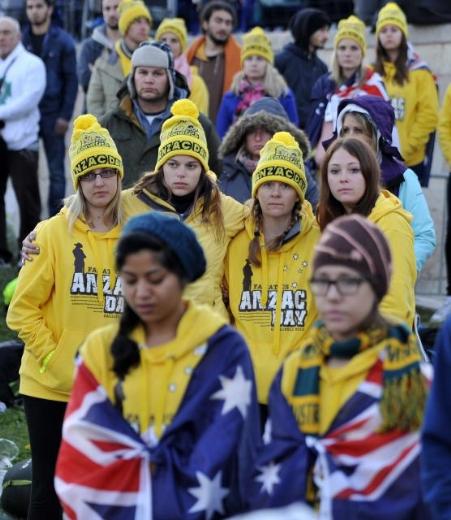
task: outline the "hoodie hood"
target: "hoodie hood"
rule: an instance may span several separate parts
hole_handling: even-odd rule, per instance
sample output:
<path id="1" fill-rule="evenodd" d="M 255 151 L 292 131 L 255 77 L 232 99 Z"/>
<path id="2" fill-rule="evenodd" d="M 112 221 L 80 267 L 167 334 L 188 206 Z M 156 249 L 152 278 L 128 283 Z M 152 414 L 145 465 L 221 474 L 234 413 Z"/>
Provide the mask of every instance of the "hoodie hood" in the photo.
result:
<path id="1" fill-rule="evenodd" d="M 319 29 L 323 27 L 332 25 L 330 19 L 324 11 L 313 8 L 306 8 L 297 12 L 290 21 L 289 28 L 297 45 L 303 49 L 308 50 L 311 35 Z"/>
<path id="2" fill-rule="evenodd" d="M 395 119 L 394 111 L 391 103 L 380 97 L 368 95 L 364 95 L 349 99 L 342 100 L 338 106 L 336 126 L 333 138 L 327 142 L 326 148 L 335 140 L 340 133 L 342 126 L 344 117 L 346 113 L 355 111 L 365 114 L 369 119 L 375 129 L 377 136 L 377 153 L 381 171 L 382 179 L 384 186 L 397 194 L 399 186 L 404 179 L 404 174 L 407 168 L 398 149 L 393 143 L 393 133 L 396 132 Z"/>
<path id="3" fill-rule="evenodd" d="M 107 37 L 106 32 L 106 25 L 104 24 L 102 25 L 94 28 L 91 38 L 96 42 L 108 49 L 111 50 L 114 48 L 114 42 Z"/>
<path id="4" fill-rule="evenodd" d="M 305 161 L 310 156 L 310 147 L 308 139 L 305 133 L 290 122 L 283 116 L 274 114 L 264 110 L 248 113 L 253 107 L 252 105 L 230 128 L 225 136 L 219 149 L 219 155 L 223 158 L 232 153 L 236 154 L 244 142 L 245 137 L 247 133 L 256 128 L 263 128 L 272 135 L 277 132 L 289 132 L 295 139 L 301 149 Z"/>
<path id="5" fill-rule="evenodd" d="M 411 214 L 404 209 L 400 200 L 394 195 L 387 190 L 381 190 L 380 194 L 376 201 L 375 206 L 368 217 L 373 223 L 377 223 L 384 217 L 390 214 L 395 213 L 405 219 L 410 226 L 413 219 Z"/>

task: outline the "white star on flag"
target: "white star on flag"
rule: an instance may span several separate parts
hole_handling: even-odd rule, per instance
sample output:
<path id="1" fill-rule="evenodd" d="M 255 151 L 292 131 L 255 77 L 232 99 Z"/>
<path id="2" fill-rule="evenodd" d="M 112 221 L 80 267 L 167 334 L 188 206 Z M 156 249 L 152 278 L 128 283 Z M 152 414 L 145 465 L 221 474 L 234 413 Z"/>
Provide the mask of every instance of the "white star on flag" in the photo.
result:
<path id="1" fill-rule="evenodd" d="M 211 481 L 208 476 L 201 472 L 196 472 L 196 476 L 200 486 L 196 488 L 189 488 L 188 491 L 198 500 L 189 510 L 190 513 L 205 511 L 207 520 L 211 518 L 215 512 L 222 514 L 224 514 L 223 504 L 222 504 L 224 497 L 228 494 L 229 490 L 226 488 L 221 487 L 222 471 L 219 471 Z"/>
<path id="2" fill-rule="evenodd" d="M 268 495 L 272 495 L 274 486 L 280 483 L 279 473 L 281 466 L 280 464 L 275 465 L 272 461 L 269 465 L 258 468 L 261 473 L 255 478 L 256 481 L 261 483 L 262 485 L 260 492 L 267 491 Z"/>
<path id="3" fill-rule="evenodd" d="M 211 396 L 211 399 L 215 399 L 224 400 L 224 404 L 222 410 L 222 415 L 224 415 L 236 407 L 244 418 L 246 418 L 247 408 L 251 401 L 251 397 L 252 381 L 245 379 L 242 367 L 238 365 L 233 379 L 223 376 L 219 376 L 222 387 L 223 388 Z"/>

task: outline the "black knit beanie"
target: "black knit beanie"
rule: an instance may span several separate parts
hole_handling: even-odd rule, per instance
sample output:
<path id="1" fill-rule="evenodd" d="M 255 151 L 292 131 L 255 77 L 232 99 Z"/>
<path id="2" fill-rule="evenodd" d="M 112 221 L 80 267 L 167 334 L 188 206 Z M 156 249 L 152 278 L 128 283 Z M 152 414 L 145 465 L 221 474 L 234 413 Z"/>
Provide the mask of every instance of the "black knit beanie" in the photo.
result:
<path id="1" fill-rule="evenodd" d="M 312 34 L 319 29 L 325 26 L 330 26 L 331 22 L 328 16 L 324 11 L 314 8 L 306 8 L 297 12 L 290 20 L 289 28 L 297 45 L 302 48 L 307 50 L 309 46 L 309 41 Z"/>

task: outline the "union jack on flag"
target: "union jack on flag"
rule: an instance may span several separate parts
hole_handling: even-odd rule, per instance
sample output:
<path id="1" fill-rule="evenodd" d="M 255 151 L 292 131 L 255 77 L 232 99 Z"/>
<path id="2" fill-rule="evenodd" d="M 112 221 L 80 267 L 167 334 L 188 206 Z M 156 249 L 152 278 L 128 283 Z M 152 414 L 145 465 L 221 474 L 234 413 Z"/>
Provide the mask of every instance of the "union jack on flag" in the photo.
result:
<path id="1" fill-rule="evenodd" d="M 320 519 L 354 520 L 355 519 L 416 520 L 430 518 L 422 498 L 420 483 L 419 458 L 419 432 L 405 432 L 398 430 L 382 433 L 378 431 L 381 421 L 379 410 L 379 401 L 382 394 L 382 363 L 378 361 L 356 392 L 343 406 L 325 435 L 320 437 L 305 435 L 300 431 L 292 410 L 280 389 L 281 372 L 273 384 L 270 397 L 270 417 L 266 426 L 263 447 L 257 461 L 257 469 L 249 491 L 252 508 L 277 507 L 301 500 L 306 501 L 310 498 L 308 481 L 311 475 L 318 491 L 317 498 L 320 503 Z"/>

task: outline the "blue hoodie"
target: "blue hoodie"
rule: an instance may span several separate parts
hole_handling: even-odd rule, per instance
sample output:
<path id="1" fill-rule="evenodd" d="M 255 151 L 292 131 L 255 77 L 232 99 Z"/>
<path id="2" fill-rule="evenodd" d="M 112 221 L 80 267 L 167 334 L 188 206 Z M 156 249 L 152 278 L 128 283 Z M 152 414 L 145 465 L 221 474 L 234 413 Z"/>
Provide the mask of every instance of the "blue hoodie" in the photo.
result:
<path id="1" fill-rule="evenodd" d="M 355 111 L 364 112 L 372 124 L 377 134 L 378 147 L 377 154 L 381 170 L 381 183 L 399 198 L 404 208 L 411 213 L 413 217 L 412 226 L 415 238 L 414 246 L 416 259 L 416 268 L 419 273 L 428 259 L 434 252 L 436 245 L 436 237 L 434 225 L 425 196 L 422 191 L 417 175 L 408 167 L 404 163 L 398 149 L 392 144 L 392 135 L 395 122 L 394 113 L 392 105 L 380 97 L 365 95 L 341 101 L 338 107 L 337 124 L 333 138 L 328 143 L 335 139 L 340 132 L 342 124 L 344 111 Z"/>

